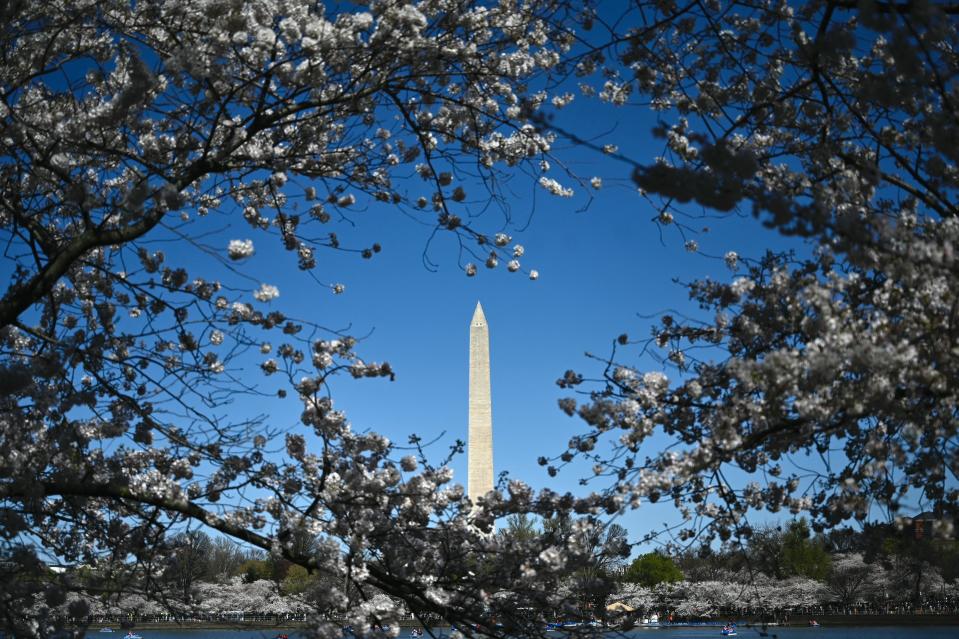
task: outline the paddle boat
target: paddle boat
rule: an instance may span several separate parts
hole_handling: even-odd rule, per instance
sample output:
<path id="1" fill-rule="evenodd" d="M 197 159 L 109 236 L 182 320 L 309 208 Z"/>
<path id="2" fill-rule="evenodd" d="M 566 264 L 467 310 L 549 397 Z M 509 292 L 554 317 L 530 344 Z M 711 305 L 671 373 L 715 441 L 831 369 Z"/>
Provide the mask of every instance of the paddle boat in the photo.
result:
<path id="1" fill-rule="evenodd" d="M 814 619 L 813 619 L 808 622 L 809 627 L 820 627 L 820 623 Z"/>
<path id="2" fill-rule="evenodd" d="M 737 635 L 735 624 L 726 624 L 721 631 L 722 636 L 728 637 Z"/>
<path id="3" fill-rule="evenodd" d="M 108 627 L 104 627 L 99 630 L 100 633 L 113 633 L 114 631 L 112 628 Z"/>
<path id="4" fill-rule="evenodd" d="M 129 632 L 125 635 L 124 639 L 142 639 L 142 636 L 133 632 L 134 631 L 127 631 Z"/>

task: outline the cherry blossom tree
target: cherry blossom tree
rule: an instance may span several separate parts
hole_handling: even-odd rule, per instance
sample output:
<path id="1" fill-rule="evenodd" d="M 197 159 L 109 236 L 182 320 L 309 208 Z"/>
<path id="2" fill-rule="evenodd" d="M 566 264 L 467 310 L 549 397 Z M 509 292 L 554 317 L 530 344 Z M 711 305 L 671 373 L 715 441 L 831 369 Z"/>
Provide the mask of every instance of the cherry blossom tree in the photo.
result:
<path id="1" fill-rule="evenodd" d="M 708 603 L 713 611 L 732 610 L 743 606 L 745 601 L 749 599 L 752 593 L 761 590 L 755 582 L 738 583 L 730 579 L 719 581 L 703 581 L 690 584 L 690 595 L 695 600 Z"/>
<path id="2" fill-rule="evenodd" d="M 670 584 L 676 603 L 671 608 L 675 614 L 682 618 L 707 618 L 715 616 L 718 612 L 713 602 L 703 590 L 700 585 L 683 581 Z"/>
<path id="3" fill-rule="evenodd" d="M 601 378 L 592 382 L 571 370 L 558 383 L 587 393 L 561 401 L 563 410 L 584 420 L 589 430 L 571 441 L 567 453 L 540 462 L 554 470 L 578 456 L 590 460 L 597 476 L 613 478 L 610 494 L 626 509 L 647 501 L 672 500 L 687 521 L 675 534 L 679 541 L 693 539 L 706 525 L 723 539 L 750 535 L 749 511 L 806 513 L 815 531 L 845 522 L 934 511 L 942 532 L 951 530 L 959 501 L 959 441 L 957 437 L 957 317 L 959 282 L 955 248 L 959 233 L 959 92 L 957 8 L 952 2 L 815 1 L 799 3 L 773 2 L 633 2 L 633 11 L 615 22 L 619 35 L 587 61 L 609 77 L 599 97 L 615 104 L 648 104 L 659 113 L 664 153 L 654 160 L 634 159 L 634 181 L 657 211 L 655 221 L 666 231 L 673 230 L 696 252 L 693 223 L 703 215 L 751 214 L 769 228 L 802 239 L 795 253 L 725 254 L 730 277 L 691 282 L 687 289 L 702 316 L 662 315 L 648 339 L 620 335 Z M 664 370 L 643 370 L 627 357 L 633 343 L 661 356 Z M 647 442 L 664 433 L 674 445 L 652 451 Z M 595 29 L 615 29 L 598 14 Z"/>
<path id="4" fill-rule="evenodd" d="M 654 603 L 654 597 L 650 588 L 631 582 L 620 583 L 616 593 L 611 598 L 613 603 L 618 602 L 622 603 L 631 608 L 642 613 L 650 610 Z"/>
<path id="5" fill-rule="evenodd" d="M 857 553 L 850 553 L 845 555 L 834 556 L 826 582 L 826 586 L 837 602 L 844 605 L 848 605 L 871 597 L 882 583 L 884 571 L 881 566 L 875 563 L 871 564 L 865 562 L 861 554 Z"/>
<path id="6" fill-rule="evenodd" d="M 764 602 L 769 602 L 774 609 L 803 609 L 815 607 L 821 605 L 827 598 L 824 585 L 820 582 L 806 577 L 794 577 L 777 584 L 771 596 L 763 598 Z"/>
<path id="7" fill-rule="evenodd" d="M 203 582 L 198 584 L 197 597 L 200 602 L 199 611 L 219 615 L 232 611 L 236 613 L 262 613 L 278 615 L 310 611 L 311 607 L 295 597 L 286 597 L 282 596 L 275 582 L 268 580 L 258 580 L 251 583 L 245 583 L 239 578 L 234 577 L 226 583 L 218 584 Z"/>
<path id="8" fill-rule="evenodd" d="M 426 221 L 459 245 L 464 273 L 476 274 L 474 261 L 537 277 L 519 263 L 524 247 L 511 245 L 500 219 L 485 229 L 466 222 L 466 187 L 487 184 L 486 197 L 503 204 L 496 186 L 504 173 L 538 168 L 552 141 L 532 121 L 549 98 L 556 66 L 575 42 L 569 6 L 554 0 L 466 3 L 450 0 L 380 0 L 363 7 L 299 0 L 109 1 L 6 2 L 0 10 L 0 190 L 0 231 L 11 276 L 0 296 L 0 546 L 6 585 L 0 594 L 0 620 L 19 637 L 46 635 L 56 630 L 48 616 L 31 613 L 36 594 L 57 602 L 68 581 L 43 572 L 50 557 L 95 573 L 127 572 L 113 584 L 151 596 L 176 545 L 173 535 L 198 525 L 331 578 L 315 609 L 345 610 L 358 634 L 374 623 L 393 625 L 402 607 L 468 624 L 523 623 L 516 610 L 554 600 L 560 574 L 588 560 L 596 523 L 583 518 L 560 540 L 533 539 L 509 548 L 491 533 L 494 519 L 514 513 L 597 512 L 607 503 L 599 498 L 571 499 L 516 482 L 472 505 L 442 459 L 429 460 L 417 439 L 406 456 L 377 432 L 356 432 L 333 404 L 330 387 L 335 377 L 390 378 L 390 364 L 360 359 L 353 338 L 283 314 L 279 287 L 244 271 L 244 262 L 265 242 L 276 242 L 289 253 L 290 268 L 302 270 L 335 295 L 344 289 L 317 269 L 324 251 L 346 251 L 368 260 L 382 249 L 376 238 L 342 237 L 325 226 L 363 205 L 387 206 Z M 281 433 L 261 415 L 225 409 L 238 393 L 257 393 L 250 373 L 286 379 L 284 394 L 303 406 L 300 429 Z M 339 636 L 340 624 L 317 618 L 313 628 L 321 636 Z M 564 196 L 563 186 L 548 180 L 540 186 Z M 318 541 L 309 548 L 296 542 L 305 535 Z M 492 598 L 509 585 L 510 598 Z"/>

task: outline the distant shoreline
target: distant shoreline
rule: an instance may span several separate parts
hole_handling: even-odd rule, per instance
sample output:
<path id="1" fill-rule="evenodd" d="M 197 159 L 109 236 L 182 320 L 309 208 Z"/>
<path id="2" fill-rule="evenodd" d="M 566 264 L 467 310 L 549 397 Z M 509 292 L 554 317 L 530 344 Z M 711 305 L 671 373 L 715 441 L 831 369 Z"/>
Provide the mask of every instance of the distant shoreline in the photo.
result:
<path id="1" fill-rule="evenodd" d="M 810 619 L 814 619 L 824 626 L 946 626 L 959 625 L 959 614 L 874 614 L 820 615 L 811 614 L 790 616 L 786 622 L 782 622 L 781 625 L 794 626 L 806 626 Z"/>
<path id="2" fill-rule="evenodd" d="M 959 626 L 959 614 L 890 614 L 872 615 L 868 614 L 834 615 L 810 615 L 795 615 L 767 624 L 772 627 L 806 627 L 810 619 L 816 619 L 823 627 L 836 626 L 868 626 L 872 627 L 885 626 Z M 136 630 L 176 630 L 189 631 L 193 630 L 294 631 L 307 627 L 306 623 L 289 623 L 281 625 L 274 625 L 267 623 L 257 623 L 237 624 L 202 622 L 189 623 L 157 622 L 137 624 L 131 627 Z M 755 627 L 764 625 L 761 620 L 744 618 L 736 621 L 743 626 Z M 100 627 L 112 627 L 116 636 L 121 639 L 128 627 L 121 628 L 116 624 L 106 624 Z M 725 619 L 709 619 L 690 622 L 695 624 L 714 623 L 720 626 Z M 420 627 L 422 625 L 412 622 L 402 622 L 400 628 Z M 87 635 L 98 634 L 99 627 L 91 625 L 87 630 Z M 438 630 L 449 629 L 448 625 L 433 626 Z M 670 624 L 663 624 L 660 629 L 670 629 Z M 688 627 L 679 622 L 674 627 L 679 628 Z"/>

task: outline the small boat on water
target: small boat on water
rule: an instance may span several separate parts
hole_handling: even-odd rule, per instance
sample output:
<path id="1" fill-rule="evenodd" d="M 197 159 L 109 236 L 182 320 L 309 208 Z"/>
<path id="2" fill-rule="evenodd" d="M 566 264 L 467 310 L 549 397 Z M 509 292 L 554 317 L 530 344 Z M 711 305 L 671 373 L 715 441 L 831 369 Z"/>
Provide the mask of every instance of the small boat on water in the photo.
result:
<path id="1" fill-rule="evenodd" d="M 732 623 L 724 625 L 721 631 L 722 636 L 726 637 L 737 636 L 736 626 Z"/>
<path id="2" fill-rule="evenodd" d="M 813 619 L 808 622 L 809 627 L 820 627 L 821 625 L 819 622 L 814 619 Z"/>
<path id="3" fill-rule="evenodd" d="M 131 631 L 130 631 L 125 635 L 124 639 L 143 639 L 142 636 L 135 633 Z"/>
<path id="4" fill-rule="evenodd" d="M 113 633 L 114 631 L 112 628 L 108 627 L 104 627 L 99 630 L 99 632 L 104 633 Z"/>

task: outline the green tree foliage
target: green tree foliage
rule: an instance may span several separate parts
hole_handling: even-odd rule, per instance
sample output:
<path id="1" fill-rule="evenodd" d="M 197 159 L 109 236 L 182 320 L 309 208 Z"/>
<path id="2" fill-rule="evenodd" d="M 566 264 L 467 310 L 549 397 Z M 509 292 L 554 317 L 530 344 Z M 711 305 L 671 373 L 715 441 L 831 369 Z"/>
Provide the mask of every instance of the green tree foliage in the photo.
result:
<path id="1" fill-rule="evenodd" d="M 693 581 L 721 581 L 727 578 L 730 573 L 734 573 L 743 569 L 746 563 L 744 553 L 714 548 L 707 543 L 703 543 L 697 547 L 688 548 L 671 557 L 682 572 L 686 580 Z"/>
<path id="2" fill-rule="evenodd" d="M 652 587 L 660 583 L 681 581 L 685 576 L 673 560 L 657 552 L 642 555 L 633 561 L 624 574 L 624 581 L 640 584 L 647 587 Z"/>
<path id="3" fill-rule="evenodd" d="M 525 542 L 533 539 L 541 533 L 536 529 L 535 521 L 527 513 L 511 514 L 506 521 L 506 527 L 500 530 L 499 534 L 502 538 L 511 542 Z"/>
<path id="4" fill-rule="evenodd" d="M 810 529 L 804 518 L 799 520 L 791 522 L 782 538 L 781 557 L 782 577 L 803 576 L 818 580 L 824 580 L 829 574 L 831 560 L 821 540 L 810 538 Z"/>
<path id="5" fill-rule="evenodd" d="M 741 555 L 745 565 L 750 570 L 760 572 L 771 577 L 782 578 L 784 574 L 782 563 L 782 530 L 779 526 L 765 525 L 754 529 Z"/>
<path id="6" fill-rule="evenodd" d="M 245 562 L 239 567 L 239 572 L 245 582 L 250 583 L 260 580 L 268 580 L 273 578 L 273 567 L 270 561 L 253 559 Z"/>
<path id="7" fill-rule="evenodd" d="M 306 569 L 298 565 L 291 565 L 287 571 L 286 575 L 280 586 L 281 592 L 287 595 L 299 595 L 309 590 L 316 582 Z"/>
<path id="8" fill-rule="evenodd" d="M 749 567 L 777 579 L 784 579 L 795 576 L 802 576 L 820 580 L 825 579 L 829 572 L 830 561 L 824 540 L 820 538 L 811 538 L 809 525 L 803 518 L 789 523 L 784 531 L 781 527 L 761 527 L 754 531 L 746 547 L 744 561 Z"/>

